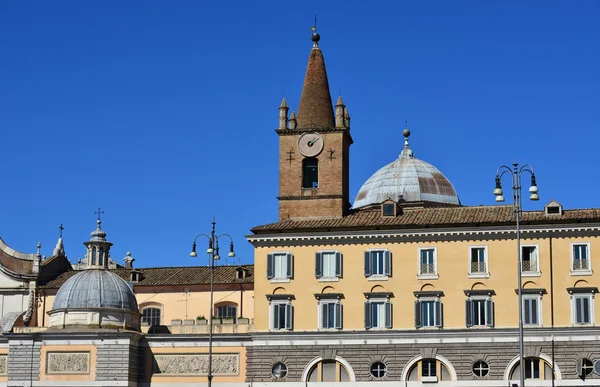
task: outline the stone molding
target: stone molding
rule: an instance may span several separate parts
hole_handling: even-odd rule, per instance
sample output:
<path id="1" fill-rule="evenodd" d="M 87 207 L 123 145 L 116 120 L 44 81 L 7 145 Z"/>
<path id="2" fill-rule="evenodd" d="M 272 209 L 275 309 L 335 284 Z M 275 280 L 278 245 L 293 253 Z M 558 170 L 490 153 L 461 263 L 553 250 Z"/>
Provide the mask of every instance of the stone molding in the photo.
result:
<path id="1" fill-rule="evenodd" d="M 6 354 L 2 354 L 1 356 L 0 354 L 0 376 L 5 376 L 7 375 L 8 367 L 8 357 Z"/>
<path id="2" fill-rule="evenodd" d="M 48 351 L 46 355 L 46 375 L 86 375 L 90 373 L 90 352 L 88 351 L 83 352 L 79 351 L 68 352 L 60 351 L 52 352 Z"/>
<path id="3" fill-rule="evenodd" d="M 168 353 L 160 354 L 156 353 L 154 356 L 154 368 L 153 373 L 158 376 L 192 376 L 207 375 L 208 371 L 208 353 Z M 240 372 L 240 357 L 239 353 L 218 353 L 212 355 L 212 363 L 213 375 L 220 376 L 237 376 Z"/>

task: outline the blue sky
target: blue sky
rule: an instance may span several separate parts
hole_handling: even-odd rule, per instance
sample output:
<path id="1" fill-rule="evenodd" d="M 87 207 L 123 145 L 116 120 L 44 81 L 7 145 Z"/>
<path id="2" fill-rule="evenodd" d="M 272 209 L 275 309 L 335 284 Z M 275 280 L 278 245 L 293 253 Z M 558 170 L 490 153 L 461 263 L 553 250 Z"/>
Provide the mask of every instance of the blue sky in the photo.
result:
<path id="1" fill-rule="evenodd" d="M 438 167 L 454 185 L 464 205 L 494 204 L 494 176 L 498 166 L 516 161 L 534 165 L 542 200 L 525 208 L 539 209 L 553 197 L 567 208 L 598 207 L 598 125 L 600 118 L 599 1 L 477 1 L 379 2 L 347 1 L 343 2 L 307 1 L 231 1 L 227 2 L 167 1 L 40 1 L 34 2 L 4 1 L 0 2 L 0 159 L 3 187 L 0 196 L 0 236 L 16 250 L 33 253 L 38 240 L 43 244 L 42 254 L 51 255 L 58 233 L 58 225 L 64 223 L 66 252 L 73 262 L 85 254 L 83 244 L 95 227 L 95 208 L 104 208 L 103 227 L 113 245 L 112 257 L 120 261 L 131 250 L 138 267 L 206 264 L 206 260 L 188 257 L 194 234 L 209 232 L 211 219 L 216 214 L 218 231 L 233 235 L 241 262 L 252 262 L 252 246 L 243 238 L 252 226 L 277 221 L 278 148 L 277 141 L 278 107 L 284 95 L 296 111 L 310 47 L 310 29 L 315 10 L 334 101 L 341 91 L 352 118 L 351 199 L 369 176 L 400 154 L 405 117 L 412 131 L 411 146 L 416 156 Z"/>

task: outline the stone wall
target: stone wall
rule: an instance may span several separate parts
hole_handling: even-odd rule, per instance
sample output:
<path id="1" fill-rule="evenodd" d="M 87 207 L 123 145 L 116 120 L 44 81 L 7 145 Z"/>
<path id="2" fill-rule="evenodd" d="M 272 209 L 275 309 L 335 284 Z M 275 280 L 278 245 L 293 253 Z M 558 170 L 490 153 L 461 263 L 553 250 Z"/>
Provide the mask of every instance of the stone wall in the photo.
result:
<path id="1" fill-rule="evenodd" d="M 11 341 L 10 344 L 8 358 L 8 381 L 7 386 L 21 386 L 23 381 L 39 381 L 40 377 L 40 366 L 41 342 L 35 342 L 32 340 L 21 340 L 17 341 Z"/>

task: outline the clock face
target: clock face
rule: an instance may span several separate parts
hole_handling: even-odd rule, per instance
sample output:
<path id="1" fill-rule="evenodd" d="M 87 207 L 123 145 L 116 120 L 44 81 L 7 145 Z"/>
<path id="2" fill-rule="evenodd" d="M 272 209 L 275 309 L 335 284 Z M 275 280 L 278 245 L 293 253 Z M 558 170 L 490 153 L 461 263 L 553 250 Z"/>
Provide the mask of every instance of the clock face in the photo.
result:
<path id="1" fill-rule="evenodd" d="M 298 148 L 301 154 L 307 157 L 313 157 L 318 155 L 322 151 L 324 146 L 322 137 L 317 133 L 304 133 L 299 137 L 298 142 Z"/>

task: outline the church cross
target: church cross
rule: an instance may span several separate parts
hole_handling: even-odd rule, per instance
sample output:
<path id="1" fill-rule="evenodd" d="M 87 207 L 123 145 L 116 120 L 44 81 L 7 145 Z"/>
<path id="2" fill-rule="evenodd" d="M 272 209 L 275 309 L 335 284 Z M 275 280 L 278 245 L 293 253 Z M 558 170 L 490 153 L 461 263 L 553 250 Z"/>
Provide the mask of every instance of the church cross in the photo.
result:
<path id="1" fill-rule="evenodd" d="M 58 237 L 62 238 L 64 228 L 63 225 L 64 224 L 60 224 L 59 228 L 60 230 L 60 236 Z"/>
<path id="2" fill-rule="evenodd" d="M 288 156 L 289 154 L 288 160 L 291 166 L 291 162 L 296 159 L 293 158 L 294 151 L 291 148 L 290 151 L 288 152 Z"/>
<path id="3" fill-rule="evenodd" d="M 334 152 L 335 154 L 335 150 L 330 148 L 328 151 L 330 153 L 329 157 L 331 161 L 332 160 L 335 159 Z"/>
<path id="4" fill-rule="evenodd" d="M 105 213 L 104 212 L 103 210 L 102 212 L 100 207 L 98 207 L 98 211 L 96 211 L 93 213 L 98 215 L 98 221 L 102 220 L 101 219 L 101 214 Z"/>

